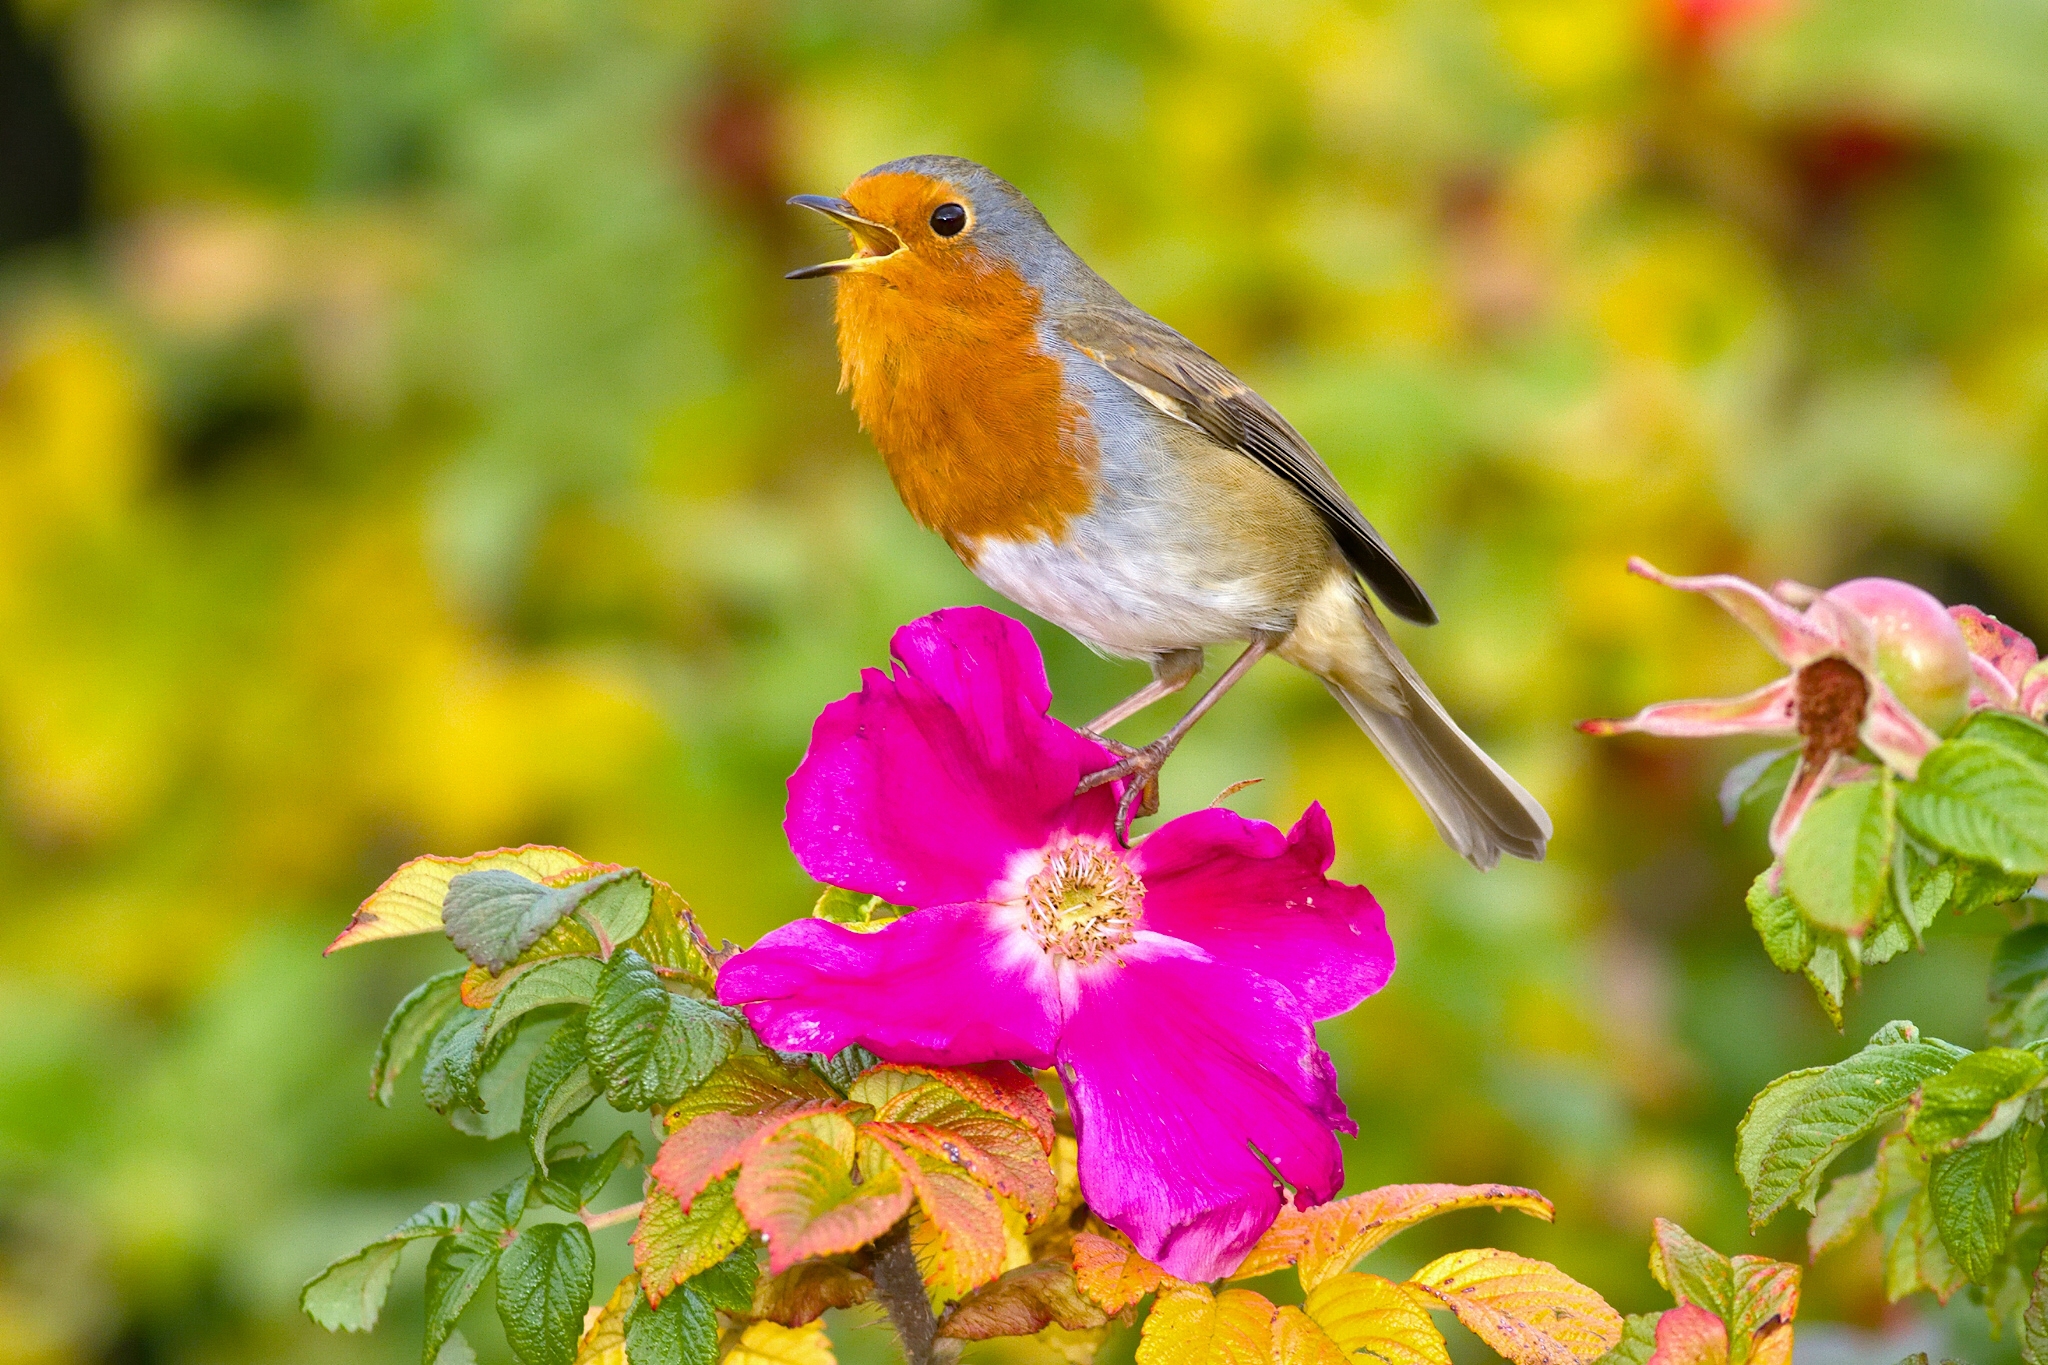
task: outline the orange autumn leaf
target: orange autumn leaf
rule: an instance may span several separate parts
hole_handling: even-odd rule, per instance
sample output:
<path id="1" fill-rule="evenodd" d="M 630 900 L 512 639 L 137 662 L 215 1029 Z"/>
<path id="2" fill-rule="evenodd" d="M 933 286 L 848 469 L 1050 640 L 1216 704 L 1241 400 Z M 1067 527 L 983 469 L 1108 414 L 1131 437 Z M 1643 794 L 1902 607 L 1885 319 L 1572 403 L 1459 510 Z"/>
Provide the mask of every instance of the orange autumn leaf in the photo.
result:
<path id="1" fill-rule="evenodd" d="M 997 1280 L 962 1298 L 945 1316 L 938 1333 L 943 1337 L 970 1340 L 1032 1335 L 1052 1327 L 1079 1333 L 1103 1327 L 1108 1316 L 1079 1290 L 1071 1265 L 1056 1261 L 1040 1261 L 1008 1271 Z"/>
<path id="2" fill-rule="evenodd" d="M 1232 1278 L 1250 1278 L 1296 1264 L 1304 1287 L 1311 1287 L 1343 1272 L 1395 1234 L 1426 1219 L 1457 1210 L 1482 1207 L 1514 1209 L 1548 1221 L 1555 1215 L 1551 1203 L 1535 1190 L 1501 1185 L 1410 1184 L 1381 1187 L 1302 1212 L 1286 1207 L 1237 1270 Z"/>
<path id="3" fill-rule="evenodd" d="M 1517 1365 L 1591 1365 L 1621 1341 L 1623 1318 L 1596 1293 L 1547 1263 L 1498 1250 L 1482 1249 L 1450 1253 L 1418 1271 L 1410 1281 L 1452 1309 L 1462 1323 L 1496 1352 Z"/>
<path id="4" fill-rule="evenodd" d="M 1084 1232 L 1074 1235 L 1072 1248 L 1075 1277 L 1083 1292 L 1108 1313 L 1120 1312 L 1160 1287 L 1168 1278 L 1163 1270 L 1120 1241 Z"/>
<path id="5" fill-rule="evenodd" d="M 767 1238 L 770 1274 L 779 1274 L 800 1260 L 854 1250 L 884 1233 L 909 1209 L 915 1195 L 896 1160 L 878 1143 L 858 1137 L 854 1125 L 841 1114 L 813 1113 L 778 1129 L 772 1138 L 751 1152 L 740 1171 L 734 1197 L 748 1224 Z"/>

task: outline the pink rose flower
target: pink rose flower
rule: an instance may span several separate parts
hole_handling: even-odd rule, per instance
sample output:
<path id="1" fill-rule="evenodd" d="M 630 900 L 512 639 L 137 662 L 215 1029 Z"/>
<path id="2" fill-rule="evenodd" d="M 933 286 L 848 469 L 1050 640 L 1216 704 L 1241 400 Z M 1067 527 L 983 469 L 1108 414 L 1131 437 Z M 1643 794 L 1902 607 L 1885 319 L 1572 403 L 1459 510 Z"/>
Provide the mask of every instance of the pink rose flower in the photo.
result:
<path id="1" fill-rule="evenodd" d="M 1060 1072 L 1077 1129 L 1081 1183 L 1089 1205 L 1173 1275 L 1197 1281 L 1228 1274 L 1276 1217 L 1285 1181 L 1300 1208 L 1328 1201 L 1342 1185 L 1342 1159 L 1333 1131 L 1354 1132 L 1312 1025 L 1354 1007 L 1387 981 L 1395 962 L 1382 911 L 1368 891 L 1325 878 L 1335 850 L 1327 815 L 1312 805 L 1290 833 L 1215 807 L 1178 818 L 1127 850 L 1112 835 L 1118 793 L 1106 787 L 1075 796 L 1079 778 L 1114 761 L 1099 743 L 1049 716 L 1051 693 L 1035 643 L 1022 625 L 980 607 L 939 611 L 896 632 L 894 675 L 865 671 L 861 690 L 825 708 L 791 786 L 786 829 L 800 863 L 818 880 L 916 908 L 878 930 L 860 932 L 817 918 L 785 925 L 723 965 L 717 990 L 775 1048 L 829 1053 L 856 1043 L 890 1061 L 938 1066 L 1008 1060 Z"/>

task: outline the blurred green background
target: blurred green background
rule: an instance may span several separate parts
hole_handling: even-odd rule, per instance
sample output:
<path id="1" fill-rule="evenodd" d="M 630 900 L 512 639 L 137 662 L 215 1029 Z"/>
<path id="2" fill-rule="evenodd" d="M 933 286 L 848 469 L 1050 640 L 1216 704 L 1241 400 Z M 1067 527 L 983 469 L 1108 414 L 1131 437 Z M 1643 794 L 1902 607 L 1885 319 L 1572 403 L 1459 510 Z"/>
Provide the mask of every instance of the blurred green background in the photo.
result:
<path id="1" fill-rule="evenodd" d="M 1436 599 L 1444 624 L 1400 636 L 1448 702 L 1557 817 L 1552 861 L 1470 872 L 1311 679 L 1269 665 L 1197 730 L 1167 775 L 1170 810 L 1259 776 L 1232 804 L 1283 822 L 1319 798 L 1337 823 L 1341 872 L 1381 894 L 1402 959 L 1391 988 L 1326 1031 L 1357 1120 L 1350 1181 L 1499 1180 L 1538 1185 L 1558 1202 L 1557 1227 L 1468 1213 L 1395 1242 L 1389 1266 L 1492 1240 L 1554 1260 L 1631 1312 L 1667 1304 L 1644 1270 L 1650 1218 L 1666 1214 L 1728 1251 L 1798 1252 L 1801 1219 L 1748 1236 L 1730 1151 L 1743 1105 L 1774 1074 L 1838 1056 L 1891 1016 L 1976 1046 L 1991 925 L 1956 924 L 1867 980 L 1842 1038 L 1756 945 L 1740 895 L 1765 856 L 1757 819 L 1721 828 L 1713 788 L 1741 748 L 1581 738 L 1570 721 L 1765 681 L 1769 659 L 1711 605 L 1624 576 L 1623 559 L 1819 582 L 1889 572 L 2048 633 L 2048 11 L 2034 0 L 954 0 L 581 3 L 577 0 L 0 0 L 0 1217 L 0 1360 L 141 1365 L 414 1360 L 420 1296 L 410 1260 L 376 1335 L 329 1339 L 295 1312 L 300 1280 L 429 1198 L 479 1195 L 520 1158 L 446 1130 L 408 1087 L 392 1112 L 365 1099 L 365 1066 L 385 1011 L 453 950 L 425 940 L 318 956 L 357 900 L 403 858 L 539 840 L 650 869 L 739 942 L 806 910 L 811 892 L 779 836 L 780 800 L 813 718 L 915 613 L 989 595 L 902 511 L 835 385 L 828 288 L 778 278 L 841 244 L 784 199 L 910 152 L 960 152 L 1014 179 L 1112 283 L 1238 368 L 1313 440 Z M 1884 1304 L 1869 1240 L 1810 1270 L 1801 1363 L 1896 1360 L 1909 1346 L 1998 1361 L 1976 1309 Z M 1141 678 L 1037 622 L 1066 718 L 1083 720 Z M 505 1359 L 484 1310 L 465 1322 L 485 1361 Z M 842 1325 L 848 1359 L 879 1358 L 879 1334 Z"/>

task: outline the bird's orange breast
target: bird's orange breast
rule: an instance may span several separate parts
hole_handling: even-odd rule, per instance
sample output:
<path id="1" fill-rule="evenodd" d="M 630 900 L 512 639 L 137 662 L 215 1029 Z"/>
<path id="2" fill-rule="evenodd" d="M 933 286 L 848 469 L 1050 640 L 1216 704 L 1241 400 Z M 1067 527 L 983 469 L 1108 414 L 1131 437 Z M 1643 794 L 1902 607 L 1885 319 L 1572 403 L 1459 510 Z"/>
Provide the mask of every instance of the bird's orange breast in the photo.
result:
<path id="1" fill-rule="evenodd" d="M 1063 396 L 1060 364 L 1039 343 L 1040 297 L 1013 267 L 962 253 L 942 264 L 912 259 L 841 277 L 836 306 L 843 388 L 850 391 L 859 420 L 879 448 L 907 510 L 971 561 L 971 541 L 984 535 L 1025 540 L 1041 533 L 1056 540 L 1069 519 L 1090 508 L 1098 452 L 1085 409 Z"/>

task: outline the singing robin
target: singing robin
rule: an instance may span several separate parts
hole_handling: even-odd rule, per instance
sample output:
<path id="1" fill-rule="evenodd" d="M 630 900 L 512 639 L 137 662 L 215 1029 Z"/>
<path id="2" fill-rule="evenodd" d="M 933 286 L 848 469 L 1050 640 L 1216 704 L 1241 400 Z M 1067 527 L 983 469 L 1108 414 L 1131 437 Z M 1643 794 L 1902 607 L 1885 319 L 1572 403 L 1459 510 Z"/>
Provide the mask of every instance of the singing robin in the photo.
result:
<path id="1" fill-rule="evenodd" d="M 1309 444 L 1255 392 L 1182 335 L 1129 303 L 1070 249 L 1022 192 L 977 163 L 943 155 L 892 160 L 855 180 L 843 199 L 806 195 L 791 200 L 844 226 L 857 248 L 852 256 L 790 272 L 790 279 L 834 277 L 841 381 L 913 518 L 941 535 L 980 580 L 1105 654 L 1147 660 L 1154 680 L 1089 725 L 1097 735 L 1187 685 L 1201 670 L 1205 646 L 1242 640 L 1249 646 L 1168 731 L 1142 748 L 1110 744 L 1120 761 L 1084 779 L 1082 789 L 1127 778 L 1117 824 L 1122 838 L 1138 800 L 1154 804 L 1158 769 L 1193 724 L 1268 652 L 1316 674 L 1421 800 L 1446 842 L 1481 869 L 1503 854 L 1540 860 L 1553 827 L 1542 807 L 1456 725 L 1389 636 L 1360 581 L 1395 615 L 1428 625 L 1437 619 L 1429 601 Z"/>

